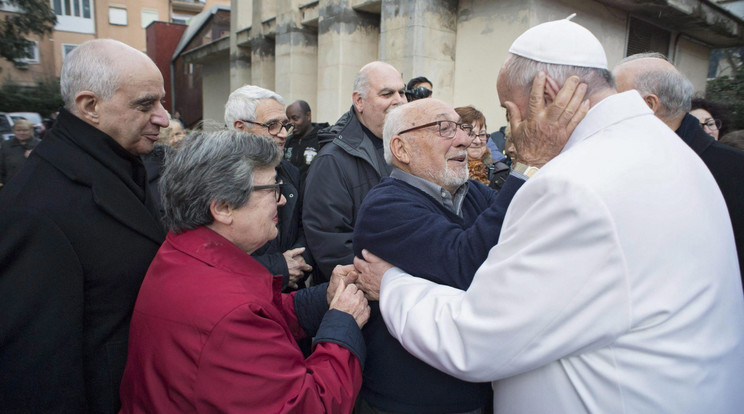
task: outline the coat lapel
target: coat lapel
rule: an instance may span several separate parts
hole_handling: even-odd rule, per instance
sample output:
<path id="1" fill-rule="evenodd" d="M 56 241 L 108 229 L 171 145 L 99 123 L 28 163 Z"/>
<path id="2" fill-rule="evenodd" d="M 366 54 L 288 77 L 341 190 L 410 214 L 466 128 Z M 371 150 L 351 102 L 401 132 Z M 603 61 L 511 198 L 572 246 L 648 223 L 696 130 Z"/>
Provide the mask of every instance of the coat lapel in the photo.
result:
<path id="1" fill-rule="evenodd" d="M 157 244 L 161 244 L 165 237 L 165 232 L 157 219 L 148 209 L 117 176 L 94 159 L 72 145 L 53 135 L 41 143 L 35 151 L 39 156 L 47 161 L 64 174 L 71 180 L 91 188 L 94 202 L 105 212 L 124 225 L 148 238 Z"/>

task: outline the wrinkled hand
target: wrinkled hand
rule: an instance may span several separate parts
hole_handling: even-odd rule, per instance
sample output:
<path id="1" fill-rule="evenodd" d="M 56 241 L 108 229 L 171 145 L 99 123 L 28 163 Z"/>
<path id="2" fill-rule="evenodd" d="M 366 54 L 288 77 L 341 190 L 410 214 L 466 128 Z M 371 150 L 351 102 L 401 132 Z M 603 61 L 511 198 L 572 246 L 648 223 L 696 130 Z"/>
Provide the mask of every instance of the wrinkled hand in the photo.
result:
<path id="1" fill-rule="evenodd" d="M 545 105 L 545 98 L 547 77 L 544 72 L 539 72 L 533 81 L 532 90 L 530 94 L 528 112 L 524 120 L 516 104 L 509 101 L 504 103 L 510 118 L 511 138 L 516 154 L 516 161 L 532 166 L 541 167 L 560 153 L 574 129 L 587 113 L 589 109 L 589 100 L 583 100 L 587 90 L 587 85 L 579 82 L 579 77 L 571 76 L 555 96 L 552 103 Z M 553 90 L 548 86 L 547 93 L 552 96 Z"/>
<path id="2" fill-rule="evenodd" d="M 307 264 L 301 254 L 305 251 L 305 247 L 286 250 L 283 254 L 287 265 L 289 276 L 288 286 L 294 289 L 298 289 L 298 283 L 302 278 L 304 274 L 303 272 L 311 272 L 313 267 Z"/>
<path id="3" fill-rule="evenodd" d="M 327 301 L 329 305 L 332 303 L 337 287 L 341 283 L 347 285 L 355 283 L 358 277 L 358 274 L 353 264 L 342 266 L 338 265 L 333 269 L 327 290 Z"/>
<path id="4" fill-rule="evenodd" d="M 363 292 L 357 288 L 357 286 L 353 284 L 346 285 L 341 279 L 336 288 L 333 300 L 330 305 L 330 309 L 335 309 L 350 314 L 355 320 L 360 329 L 365 325 L 369 318 L 370 314 L 370 308 Z"/>
<path id="5" fill-rule="evenodd" d="M 356 257 L 354 259 L 354 265 L 359 273 L 359 277 L 357 283 L 367 296 L 368 300 L 373 301 L 379 301 L 381 280 L 385 272 L 393 266 L 366 250 L 362 250 L 363 259 Z"/>

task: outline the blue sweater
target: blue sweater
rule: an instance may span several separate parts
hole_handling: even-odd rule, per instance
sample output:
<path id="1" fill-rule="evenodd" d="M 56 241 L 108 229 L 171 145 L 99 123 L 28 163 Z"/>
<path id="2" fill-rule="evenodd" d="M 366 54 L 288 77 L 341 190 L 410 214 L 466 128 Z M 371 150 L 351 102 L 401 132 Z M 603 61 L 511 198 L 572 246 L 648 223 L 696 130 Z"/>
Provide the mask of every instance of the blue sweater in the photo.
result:
<path id="1" fill-rule="evenodd" d="M 506 210 L 513 196 L 524 181 L 511 175 L 498 194 L 480 183 L 469 180 L 469 189 L 462 206 L 462 218 L 457 216 L 424 192 L 400 180 L 386 177 L 367 194 L 360 208 L 354 231 L 353 244 L 355 255 L 361 258 L 361 250 L 366 249 L 410 274 L 462 289 L 467 289 L 477 269 L 485 260 L 490 250 L 497 242 Z M 475 384 L 459 380 L 429 366 L 411 355 L 389 334 L 380 313 L 378 302 L 372 302 L 370 319 L 363 331 L 367 347 L 367 356 L 361 396 L 376 408 L 386 411 L 426 413 L 447 413 L 468 411 L 490 404 L 492 393 L 490 383 Z"/>

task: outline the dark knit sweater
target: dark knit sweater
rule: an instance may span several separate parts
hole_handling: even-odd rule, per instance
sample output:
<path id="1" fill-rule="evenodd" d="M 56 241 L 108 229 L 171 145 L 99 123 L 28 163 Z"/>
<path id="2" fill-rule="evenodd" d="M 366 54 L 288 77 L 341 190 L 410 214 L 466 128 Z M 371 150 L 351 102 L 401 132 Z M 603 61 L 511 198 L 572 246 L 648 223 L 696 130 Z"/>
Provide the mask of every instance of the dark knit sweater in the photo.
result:
<path id="1" fill-rule="evenodd" d="M 386 177 L 368 193 L 361 206 L 354 232 L 353 242 L 355 255 L 361 258 L 361 250 L 366 249 L 411 274 L 464 290 L 469 286 L 476 270 L 485 260 L 491 247 L 497 243 L 503 219 L 510 201 L 524 181 L 510 175 L 499 194 L 479 183 L 469 180 L 469 189 L 462 206 L 462 217 L 458 217 L 424 192 L 400 180 Z M 385 411 L 426 413 L 446 413 L 467 411 L 489 405 L 492 397 L 490 383 L 475 384 L 459 380 L 429 366 L 411 355 L 389 334 L 380 313 L 378 302 L 371 302 L 371 318 L 363 330 L 368 352 L 368 362 L 365 367 L 361 396 L 374 406 Z"/>

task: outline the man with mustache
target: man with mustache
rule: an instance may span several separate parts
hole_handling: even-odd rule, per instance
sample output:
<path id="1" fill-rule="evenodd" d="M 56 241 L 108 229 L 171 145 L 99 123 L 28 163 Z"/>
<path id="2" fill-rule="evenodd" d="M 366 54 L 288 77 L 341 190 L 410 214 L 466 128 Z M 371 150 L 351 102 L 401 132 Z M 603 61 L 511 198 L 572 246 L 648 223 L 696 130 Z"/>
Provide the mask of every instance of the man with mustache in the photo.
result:
<path id="1" fill-rule="evenodd" d="M 354 234 L 354 251 L 359 258 L 363 248 L 408 271 L 436 282 L 464 289 L 468 287 L 478 266 L 484 261 L 490 248 L 498 242 L 501 224 L 511 199 L 527 177 L 518 172 L 512 173 L 498 193 L 477 181 L 468 181 L 467 150 L 474 137 L 471 125 L 461 124 L 459 116 L 451 106 L 439 99 L 419 99 L 388 113 L 383 132 L 385 159 L 392 167 L 391 175 L 370 191 L 361 206 Z M 363 386 L 357 405 L 357 414 L 404 413 L 480 413 L 492 402 L 491 384 L 466 382 L 441 372 L 409 354 L 388 332 L 379 311 L 379 302 L 371 302 L 371 320 L 363 331 L 368 351 L 368 362 L 365 366 Z M 560 151 L 561 146 L 542 149 L 541 158 L 547 161 Z M 575 112 L 581 101 L 583 87 L 573 101 L 570 110 Z M 560 97 L 570 97 L 579 84 L 575 81 Z M 380 289 L 362 284 L 362 290 L 374 293 Z M 577 111 L 577 120 L 585 113 Z"/>

